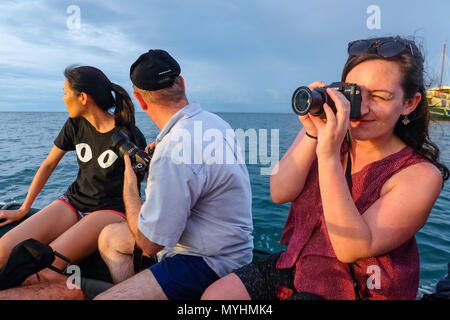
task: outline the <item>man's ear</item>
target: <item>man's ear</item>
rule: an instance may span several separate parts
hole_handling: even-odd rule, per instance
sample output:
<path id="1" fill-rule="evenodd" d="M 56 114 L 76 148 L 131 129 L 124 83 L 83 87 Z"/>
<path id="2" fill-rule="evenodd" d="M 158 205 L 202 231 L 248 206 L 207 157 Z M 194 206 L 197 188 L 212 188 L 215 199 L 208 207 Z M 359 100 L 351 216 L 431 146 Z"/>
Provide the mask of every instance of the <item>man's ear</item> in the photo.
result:
<path id="1" fill-rule="evenodd" d="M 414 97 L 410 98 L 411 99 L 406 100 L 402 114 L 403 115 L 408 115 L 414 111 L 420 102 L 422 98 L 422 94 L 418 92 L 417 92 Z"/>
<path id="2" fill-rule="evenodd" d="M 147 104 L 143 98 L 141 94 L 135 91 L 134 90 L 133 95 L 138 101 L 142 109 L 145 111 L 148 109 L 148 105 Z"/>
<path id="3" fill-rule="evenodd" d="M 184 79 L 180 74 L 179 78 L 181 82 L 183 89 L 186 90 L 185 86 L 185 82 Z"/>

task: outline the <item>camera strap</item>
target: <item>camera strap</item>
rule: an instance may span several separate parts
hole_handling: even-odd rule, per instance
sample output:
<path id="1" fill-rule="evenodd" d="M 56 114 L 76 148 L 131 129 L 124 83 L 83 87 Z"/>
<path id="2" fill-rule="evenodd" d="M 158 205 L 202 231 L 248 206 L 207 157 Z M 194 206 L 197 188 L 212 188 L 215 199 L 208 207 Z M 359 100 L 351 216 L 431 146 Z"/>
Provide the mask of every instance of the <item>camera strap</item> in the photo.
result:
<path id="1" fill-rule="evenodd" d="M 347 162 L 346 169 L 345 173 L 348 186 L 351 194 L 352 194 L 352 187 L 353 187 L 351 170 L 352 170 L 351 156 L 350 147 L 349 148 L 348 153 L 348 157 Z"/>
<path id="2" fill-rule="evenodd" d="M 345 174 L 348 186 L 351 194 L 352 194 L 352 189 L 353 185 L 352 181 L 352 177 L 351 170 L 352 172 L 351 152 L 350 133 L 348 132 L 347 131 L 346 138 L 348 145 L 348 153 L 346 169 Z M 356 300 L 361 300 L 361 297 L 359 291 L 359 286 L 356 280 L 354 269 L 354 265 L 358 265 L 355 263 L 348 263 L 349 268 L 350 272 L 353 282 L 354 289 Z"/>

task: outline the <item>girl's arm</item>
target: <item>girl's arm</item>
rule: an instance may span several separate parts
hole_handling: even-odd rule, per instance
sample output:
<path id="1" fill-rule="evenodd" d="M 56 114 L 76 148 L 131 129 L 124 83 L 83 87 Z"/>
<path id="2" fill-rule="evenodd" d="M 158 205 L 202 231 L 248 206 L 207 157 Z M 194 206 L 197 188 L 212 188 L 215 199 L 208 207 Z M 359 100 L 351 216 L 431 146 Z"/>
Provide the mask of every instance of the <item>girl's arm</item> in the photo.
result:
<path id="1" fill-rule="evenodd" d="M 428 163 L 420 163 L 407 168 L 394 175 L 382 188 L 380 198 L 361 215 L 354 203 L 349 191 L 342 169 L 342 165 L 336 161 L 323 161 L 319 160 L 319 182 L 325 219 L 330 240 L 338 260 L 345 263 L 351 263 L 358 260 L 383 255 L 397 248 L 410 239 L 423 227 L 441 190 L 442 184 L 442 177 L 438 169 Z"/>
<path id="2" fill-rule="evenodd" d="M 379 199 L 368 209 L 362 215 L 358 210 L 353 200 L 348 187 L 340 157 L 340 146 L 349 127 L 349 103 L 342 94 L 333 90 L 327 91 L 335 102 L 338 111 L 336 116 L 327 105 L 323 106 L 326 112 L 327 124 L 318 119 L 314 119 L 314 123 L 317 127 L 319 138 L 317 150 L 320 189 L 325 220 L 330 241 L 338 260 L 345 263 L 351 263 L 360 259 L 379 256 L 394 250 L 413 237 L 425 223 L 442 187 L 442 177 L 438 169 L 429 163 L 420 163 L 407 168 L 399 172 L 389 179 L 382 188 Z"/>
<path id="3" fill-rule="evenodd" d="M 299 134 L 291 147 L 279 163 L 274 169 L 270 178 L 270 189 L 272 200 L 276 203 L 282 203 L 291 202 L 295 200 L 303 189 L 310 168 L 313 161 L 316 157 L 316 148 L 317 144 L 316 140 L 306 136 L 304 128 Z"/>
<path id="4" fill-rule="evenodd" d="M 55 146 L 54 145 L 46 159 L 41 165 L 39 169 L 34 177 L 24 202 L 20 208 L 16 210 L 0 210 L 0 220 L 7 220 L 0 223 L 0 228 L 6 225 L 19 220 L 23 218 L 28 212 L 31 208 L 32 204 L 44 186 L 61 159 L 62 159 L 66 152 L 62 150 Z"/>
<path id="5" fill-rule="evenodd" d="M 317 131 L 312 120 L 313 117 L 308 114 L 304 116 L 298 116 L 304 128 L 299 134 L 291 147 L 279 163 L 273 170 L 270 179 L 270 188 L 272 200 L 276 203 L 280 204 L 294 201 L 302 191 L 312 163 L 316 156 L 317 140 L 307 136 L 305 132 L 312 136 L 317 136 Z M 317 81 L 309 85 L 310 90 L 326 86 L 322 81 Z"/>

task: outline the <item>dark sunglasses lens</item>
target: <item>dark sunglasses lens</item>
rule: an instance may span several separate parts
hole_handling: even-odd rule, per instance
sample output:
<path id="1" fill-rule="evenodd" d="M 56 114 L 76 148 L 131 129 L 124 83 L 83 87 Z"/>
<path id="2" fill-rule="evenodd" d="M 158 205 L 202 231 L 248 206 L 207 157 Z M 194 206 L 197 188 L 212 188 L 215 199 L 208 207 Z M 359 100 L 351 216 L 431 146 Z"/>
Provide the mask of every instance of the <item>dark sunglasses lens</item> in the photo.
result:
<path id="1" fill-rule="evenodd" d="M 368 50 L 371 46 L 371 42 L 369 41 L 364 40 L 362 41 L 358 41 L 350 44 L 348 50 L 349 55 L 354 56 L 367 52 Z"/>
<path id="2" fill-rule="evenodd" d="M 389 41 L 383 43 L 379 45 L 378 50 L 378 54 L 384 57 L 391 57 L 395 56 L 399 54 L 405 50 L 406 44 L 402 42 L 398 41 Z"/>

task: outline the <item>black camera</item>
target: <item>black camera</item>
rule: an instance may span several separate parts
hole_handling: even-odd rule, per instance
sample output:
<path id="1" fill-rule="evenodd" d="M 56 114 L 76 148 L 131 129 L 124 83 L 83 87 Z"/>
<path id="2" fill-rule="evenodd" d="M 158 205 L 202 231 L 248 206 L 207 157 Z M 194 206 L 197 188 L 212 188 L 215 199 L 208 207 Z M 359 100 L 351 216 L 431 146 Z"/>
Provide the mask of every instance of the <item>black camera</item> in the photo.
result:
<path id="1" fill-rule="evenodd" d="M 154 149 L 149 149 L 150 155 L 144 151 L 139 149 L 134 143 L 130 141 L 129 137 L 122 131 L 118 131 L 113 134 L 112 139 L 113 140 L 112 147 L 118 152 L 121 157 L 124 157 L 124 155 L 128 155 L 131 161 L 133 169 L 137 176 L 140 182 L 143 180 L 145 175 L 148 171 L 152 155 L 153 155 Z"/>
<path id="2" fill-rule="evenodd" d="M 302 116 L 309 113 L 313 116 L 321 116 L 324 112 L 323 106 L 326 102 L 336 114 L 336 107 L 334 102 L 325 90 L 328 88 L 332 88 L 339 91 L 349 100 L 351 105 L 350 116 L 351 119 L 359 119 L 361 116 L 361 105 L 362 99 L 360 87 L 355 84 L 344 83 L 340 82 L 335 82 L 326 87 L 318 88 L 312 90 L 304 86 L 299 88 L 294 92 L 292 100 L 292 106 L 295 113 Z"/>

